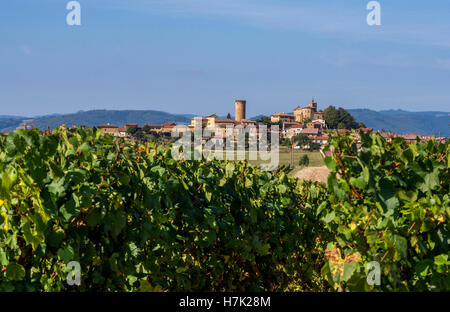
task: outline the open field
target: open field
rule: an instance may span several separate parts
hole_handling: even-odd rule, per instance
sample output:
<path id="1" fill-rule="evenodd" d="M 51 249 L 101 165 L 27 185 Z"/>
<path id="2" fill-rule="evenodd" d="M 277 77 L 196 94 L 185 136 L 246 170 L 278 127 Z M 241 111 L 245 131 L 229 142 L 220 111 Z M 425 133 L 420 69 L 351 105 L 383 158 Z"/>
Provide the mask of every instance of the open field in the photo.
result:
<path id="1" fill-rule="evenodd" d="M 296 150 L 298 151 L 294 151 L 294 160 L 293 162 L 295 167 L 294 172 L 299 171 L 297 170 L 301 168 L 297 165 L 301 157 L 306 154 L 309 158 L 309 167 L 319 167 L 324 166 L 323 158 L 319 152 L 310 152 L 300 151 Z M 290 165 L 291 161 L 291 153 L 289 149 L 284 148 L 280 148 L 279 157 L 279 166 L 286 165 Z M 270 162 L 259 159 L 257 160 L 249 160 L 250 163 L 254 165 L 258 165 Z M 249 158 L 249 154 L 247 151 L 245 158 L 247 161 Z M 236 160 L 236 153 L 235 158 Z"/>
<path id="2" fill-rule="evenodd" d="M 326 183 L 330 171 L 326 166 L 323 166 L 319 167 L 311 167 L 301 168 L 292 172 L 291 173 L 291 177 L 292 176 L 299 179 L 307 180 L 317 182 L 321 182 Z"/>

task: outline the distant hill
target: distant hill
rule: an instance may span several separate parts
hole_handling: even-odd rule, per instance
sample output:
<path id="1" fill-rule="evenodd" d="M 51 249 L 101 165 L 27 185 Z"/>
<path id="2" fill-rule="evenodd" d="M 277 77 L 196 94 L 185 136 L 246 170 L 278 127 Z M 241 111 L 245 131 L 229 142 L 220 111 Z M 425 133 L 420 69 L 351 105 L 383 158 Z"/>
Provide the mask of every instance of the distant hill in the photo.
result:
<path id="1" fill-rule="evenodd" d="M 7 115 L 0 115 L 0 119 L 25 119 L 28 118 L 23 116 Z"/>
<path id="2" fill-rule="evenodd" d="M 35 127 L 41 129 L 47 129 L 48 125 L 52 129 L 63 124 L 69 127 L 74 125 L 77 126 L 81 125 L 92 126 L 96 126 L 100 124 L 107 123 L 115 124 L 121 126 L 125 123 L 137 123 L 141 125 L 156 123 L 172 122 L 181 123 L 190 123 L 190 118 L 186 117 L 186 115 L 177 115 L 159 111 L 149 110 L 125 110 L 121 111 L 111 110 L 94 110 L 90 111 L 84 111 L 71 114 L 42 116 L 34 118 L 15 119 L 7 118 L 0 118 L 0 132 L 8 132 L 13 130 L 22 125 L 24 120 L 27 120 L 27 124 L 33 125 Z"/>
<path id="3" fill-rule="evenodd" d="M 261 114 L 256 116 L 255 116 L 249 119 L 250 120 L 254 120 L 255 121 L 259 120 L 263 117 L 267 115 L 263 115 Z"/>
<path id="4" fill-rule="evenodd" d="M 69 127 L 75 125 L 81 125 L 94 126 L 105 123 L 115 124 L 121 126 L 125 123 L 137 123 L 141 125 L 155 123 L 171 122 L 182 123 L 190 123 L 190 119 L 195 116 L 191 114 L 171 114 L 166 112 L 151 110 L 94 110 L 90 111 L 80 111 L 76 113 L 60 115 L 55 114 L 36 117 L 4 116 L 0 116 L 0 132 L 8 132 L 15 129 L 26 121 L 27 124 L 31 124 L 35 127 L 42 129 L 53 128 L 64 124 Z M 378 130 L 389 130 L 396 133 L 405 134 L 412 133 L 426 135 L 440 134 L 443 136 L 450 137 L 450 113 L 446 112 L 410 112 L 399 110 L 375 111 L 367 109 L 350 109 L 349 112 L 359 121 L 363 122 L 368 127 Z M 253 117 L 252 119 L 260 118 L 262 115 Z"/>
<path id="5" fill-rule="evenodd" d="M 354 116 L 356 120 L 364 123 L 367 127 L 374 128 L 374 130 L 384 130 L 402 134 L 407 134 L 411 133 L 423 135 L 430 135 L 439 134 L 446 137 L 450 137 L 450 112 L 410 112 L 402 110 L 395 110 L 375 111 L 367 109 L 349 109 L 348 111 Z"/>

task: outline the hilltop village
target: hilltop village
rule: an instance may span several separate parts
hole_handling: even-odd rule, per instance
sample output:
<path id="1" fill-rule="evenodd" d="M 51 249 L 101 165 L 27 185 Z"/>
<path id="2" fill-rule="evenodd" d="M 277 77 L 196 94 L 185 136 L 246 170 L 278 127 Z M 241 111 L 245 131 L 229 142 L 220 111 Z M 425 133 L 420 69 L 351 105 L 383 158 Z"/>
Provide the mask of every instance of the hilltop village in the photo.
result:
<path id="1" fill-rule="evenodd" d="M 280 138 L 290 140 L 294 137 L 302 134 L 308 137 L 312 143 L 320 144 L 320 146 L 326 145 L 330 139 L 329 128 L 324 117 L 324 112 L 318 110 L 318 103 L 313 99 L 308 105 L 296 107 L 292 113 L 278 112 L 271 115 L 269 121 L 253 120 L 247 119 L 246 113 L 247 105 L 245 100 L 235 100 L 235 118 L 221 118 L 215 114 L 211 114 L 192 118 L 191 123 L 187 126 L 192 132 L 196 126 L 200 125 L 204 128 L 218 128 L 222 129 L 222 134 L 215 134 L 225 138 L 225 131 L 228 126 L 240 126 L 245 127 L 254 126 L 257 130 L 262 126 L 278 125 L 280 130 Z M 136 124 L 128 123 L 121 127 L 110 124 L 104 124 L 97 126 L 105 134 L 111 134 L 118 137 L 131 138 L 130 129 L 142 128 L 149 133 L 156 135 L 170 136 L 172 129 L 178 125 L 174 123 L 153 124 L 149 124 L 142 127 Z M 441 141 L 446 139 L 426 136 L 422 136 L 418 134 L 398 135 L 400 134 L 380 132 L 379 134 L 384 138 L 393 137 L 401 137 L 410 142 L 415 142 L 417 137 L 422 140 L 425 140 L 433 138 Z M 371 128 L 360 128 L 360 130 L 365 132 L 374 131 Z M 335 130 L 341 132 L 350 132 L 350 130 L 345 129 Z"/>
<path id="2" fill-rule="evenodd" d="M 308 105 L 296 107 L 292 113 L 279 112 L 272 114 L 268 119 L 267 117 L 259 120 L 251 120 L 246 117 L 247 103 L 245 100 L 235 100 L 235 118 L 231 119 L 230 113 L 227 118 L 221 118 L 215 114 L 211 114 L 192 118 L 190 124 L 186 125 L 192 132 L 196 127 L 220 129 L 222 133 L 215 133 L 215 137 L 219 137 L 226 138 L 226 128 L 230 126 L 252 127 L 256 127 L 258 135 L 261 126 L 268 126 L 270 131 L 271 125 L 278 125 L 281 140 L 290 140 L 294 137 L 302 136 L 307 137 L 311 144 L 322 146 L 326 145 L 330 138 L 329 130 L 333 130 L 327 124 L 323 111 L 318 111 L 318 103 L 313 99 Z M 131 139 L 136 131 L 142 131 L 147 134 L 157 137 L 161 137 L 170 138 L 172 132 L 178 124 L 169 122 L 160 124 L 152 124 L 140 125 L 136 123 L 126 123 L 120 127 L 114 124 L 106 123 L 98 125 L 97 128 L 101 130 L 103 135 L 109 134 L 120 138 Z M 421 140 L 436 139 L 439 141 L 445 141 L 445 138 L 439 138 L 414 134 L 401 135 L 393 133 L 379 132 L 380 135 L 385 138 L 401 137 L 410 142 L 416 141 L 417 137 Z M 372 131 L 374 129 L 364 127 L 359 130 L 366 132 Z M 345 129 L 335 130 L 341 132 L 348 132 L 351 130 Z M 19 128 L 33 128 L 29 125 L 24 125 Z M 206 142 L 207 138 L 203 138 L 203 142 Z"/>

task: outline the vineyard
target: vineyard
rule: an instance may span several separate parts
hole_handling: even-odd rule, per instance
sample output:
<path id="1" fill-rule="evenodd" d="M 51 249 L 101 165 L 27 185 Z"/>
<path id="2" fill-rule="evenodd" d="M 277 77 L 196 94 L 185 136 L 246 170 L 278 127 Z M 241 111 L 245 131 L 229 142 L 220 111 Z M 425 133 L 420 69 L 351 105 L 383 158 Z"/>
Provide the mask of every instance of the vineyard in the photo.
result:
<path id="1" fill-rule="evenodd" d="M 331 172 L 326 185 L 290 178 L 285 171 L 266 172 L 245 162 L 209 161 L 174 161 L 169 147 L 150 143 L 143 144 L 101 135 L 99 130 L 57 128 L 50 134 L 43 135 L 37 130 L 16 130 L 0 140 L 0 291 L 450 291 L 450 219 L 449 192 L 450 145 L 431 141 L 410 144 L 399 138 L 386 140 L 375 134 L 361 134 L 362 147 L 359 152 L 351 135 L 332 137 L 329 147 L 333 155 L 324 160 Z M 78 260 L 81 268 L 81 286 L 67 284 L 68 264 Z M 380 263 L 380 283 L 368 283 L 369 263 Z"/>

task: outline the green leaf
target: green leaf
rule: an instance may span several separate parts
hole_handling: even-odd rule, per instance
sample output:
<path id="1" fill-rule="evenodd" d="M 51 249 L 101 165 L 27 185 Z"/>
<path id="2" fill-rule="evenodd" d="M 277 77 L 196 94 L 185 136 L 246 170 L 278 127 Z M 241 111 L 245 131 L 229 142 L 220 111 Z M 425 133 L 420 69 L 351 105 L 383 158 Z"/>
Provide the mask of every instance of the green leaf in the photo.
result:
<path id="1" fill-rule="evenodd" d="M 227 177 L 232 177 L 233 173 L 235 169 L 235 165 L 231 162 L 227 162 L 229 163 L 226 166 L 226 173 Z"/>
<path id="2" fill-rule="evenodd" d="M 351 179 L 350 177 L 350 183 L 354 186 L 359 189 L 365 189 L 367 185 L 366 180 L 365 182 L 365 178 L 362 174 L 360 177 L 356 178 L 352 177 Z"/>
<path id="3" fill-rule="evenodd" d="M 287 191 L 287 189 L 285 185 L 281 184 L 279 185 L 278 186 L 278 191 L 282 194 L 286 193 Z"/>
<path id="4" fill-rule="evenodd" d="M 8 167 L 8 169 L 1 174 L 1 194 L 8 194 L 10 191 L 12 187 L 17 181 L 18 177 L 17 176 L 17 170 L 13 167 Z"/>
<path id="5" fill-rule="evenodd" d="M 418 195 L 417 191 L 410 191 L 400 190 L 397 195 L 399 199 L 405 201 L 410 202 L 414 202 L 417 200 L 418 196 Z"/>
<path id="6" fill-rule="evenodd" d="M 88 143 L 84 142 L 86 143 L 81 144 L 78 148 L 79 149 L 81 153 L 85 154 L 89 152 L 90 148 Z"/>
<path id="7" fill-rule="evenodd" d="M 45 242 L 45 238 L 44 233 L 38 230 L 36 226 L 31 224 L 32 223 L 28 221 L 24 224 L 23 229 L 23 233 L 25 240 L 28 245 L 31 245 L 33 250 L 36 250 L 39 244 Z"/>
<path id="8" fill-rule="evenodd" d="M 263 256 L 269 254 L 270 248 L 270 244 L 263 244 L 257 251 L 259 255 Z"/>
<path id="9" fill-rule="evenodd" d="M 334 171 L 336 170 L 336 166 L 337 166 L 336 162 L 333 158 L 333 157 L 328 156 L 326 157 L 325 157 L 324 161 L 326 165 L 330 171 Z"/>
<path id="10" fill-rule="evenodd" d="M 205 192 L 205 196 L 208 202 L 210 202 L 212 198 L 212 193 L 207 191 Z"/>
<path id="11" fill-rule="evenodd" d="M 57 253 L 60 260 L 61 259 L 62 260 L 67 264 L 74 259 L 74 251 L 72 247 L 70 246 L 67 247 L 58 249 Z"/>
<path id="12" fill-rule="evenodd" d="M 383 178 L 379 181 L 380 195 L 384 200 L 387 200 L 393 197 L 394 195 L 394 188 L 393 184 L 389 179 Z"/>
<path id="13" fill-rule="evenodd" d="M 68 221 L 79 213 L 81 208 L 79 202 L 77 203 L 74 198 L 74 193 L 73 195 L 69 201 L 68 201 L 62 206 L 60 210 L 65 220 Z"/>
<path id="14" fill-rule="evenodd" d="M 350 262 L 352 263 L 344 263 L 343 273 L 341 279 L 341 281 L 347 281 L 351 278 L 355 271 L 358 266 L 358 263 L 354 262 Z"/>
<path id="15" fill-rule="evenodd" d="M 431 173 L 426 174 L 424 178 L 424 183 L 421 188 L 421 190 L 425 192 L 434 190 L 440 186 L 439 173 L 440 172 L 436 170 Z"/>
<path id="16" fill-rule="evenodd" d="M 113 215 L 112 216 L 112 221 L 113 223 L 111 229 L 111 234 L 114 236 L 112 237 L 117 237 L 121 232 L 124 228 L 126 224 L 126 217 L 125 213 L 121 210 L 119 210 Z"/>
<path id="17" fill-rule="evenodd" d="M 328 202 L 326 201 L 325 201 L 321 203 L 318 208 L 316 212 L 316 214 L 317 216 L 321 214 L 320 213 L 327 207 Z"/>
<path id="18" fill-rule="evenodd" d="M 394 235 L 393 241 L 396 249 L 400 254 L 403 258 L 407 258 L 407 240 L 403 237 L 398 235 Z"/>
<path id="19" fill-rule="evenodd" d="M 449 264 L 448 258 L 450 257 L 446 254 L 442 254 L 440 255 L 435 257 L 434 259 L 434 263 L 437 265 L 445 265 Z"/>
<path id="20" fill-rule="evenodd" d="M 416 265 L 414 269 L 417 274 L 423 277 L 424 277 L 428 274 L 428 270 L 430 269 L 433 264 L 433 263 L 431 260 L 427 259 L 425 260 L 423 260 Z"/>
<path id="21" fill-rule="evenodd" d="M 335 218 L 335 212 L 333 211 L 329 213 L 325 216 L 324 220 L 326 224 L 327 222 L 327 224 L 334 220 Z"/>
<path id="22" fill-rule="evenodd" d="M 54 247 L 58 247 L 62 241 L 65 237 L 65 233 L 63 229 L 61 228 L 55 227 L 48 235 L 46 239 L 47 242 L 49 246 Z"/>
<path id="23" fill-rule="evenodd" d="M 6 270 L 6 278 L 10 280 L 16 281 L 20 281 L 24 279 L 25 277 L 25 269 L 22 265 L 15 263 L 11 263 L 7 265 Z"/>

